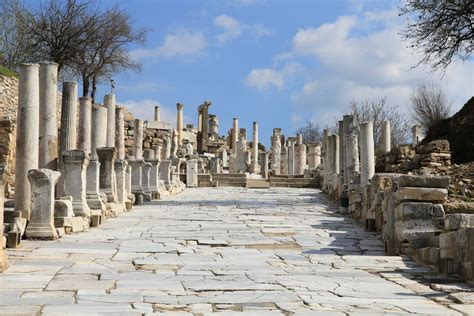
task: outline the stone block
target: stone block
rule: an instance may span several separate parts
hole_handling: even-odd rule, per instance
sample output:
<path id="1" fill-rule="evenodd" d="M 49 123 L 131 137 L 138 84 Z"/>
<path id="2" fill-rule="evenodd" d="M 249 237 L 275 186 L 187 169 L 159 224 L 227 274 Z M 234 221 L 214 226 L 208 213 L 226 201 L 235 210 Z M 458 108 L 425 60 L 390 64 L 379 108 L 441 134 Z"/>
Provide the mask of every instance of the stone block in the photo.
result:
<path id="1" fill-rule="evenodd" d="M 413 187 L 399 187 L 396 193 L 396 198 L 399 202 L 408 200 L 409 201 L 433 201 L 440 202 L 445 201 L 448 195 L 447 189 L 435 188 Z"/>
<path id="2" fill-rule="evenodd" d="M 72 200 L 72 196 L 70 200 L 66 198 L 64 199 L 62 198 L 58 200 L 55 200 L 54 205 L 54 216 L 57 217 L 72 217 L 74 216 Z"/>
<path id="3" fill-rule="evenodd" d="M 457 230 L 461 228 L 463 228 L 474 227 L 474 214 L 468 214 L 457 213 L 453 214 L 450 214 L 446 215 L 445 222 L 445 229 L 448 230 Z"/>
<path id="4" fill-rule="evenodd" d="M 431 203 L 422 202 L 418 203 L 414 202 L 405 202 L 398 205 L 395 209 L 395 220 L 403 221 L 412 220 L 431 220 L 433 217 L 433 204 Z"/>
<path id="5" fill-rule="evenodd" d="M 7 249 L 8 248 L 15 248 L 19 247 L 21 239 L 21 235 L 20 231 L 9 231 L 7 235 L 6 242 Z"/>
<path id="6" fill-rule="evenodd" d="M 459 213 L 474 214 L 474 202 L 449 202 L 451 203 L 447 203 L 444 205 L 445 213 L 448 214 Z"/>
<path id="7" fill-rule="evenodd" d="M 451 232 L 447 232 L 449 233 L 443 233 L 439 235 L 439 238 L 440 248 L 444 249 L 449 248 L 453 248 L 455 245 L 455 234 Z"/>
<path id="8" fill-rule="evenodd" d="M 246 182 L 246 188 L 255 188 L 253 189 L 261 188 L 265 189 L 270 188 L 270 182 L 264 179 L 247 179 Z"/>
<path id="9" fill-rule="evenodd" d="M 398 179 L 398 187 L 411 187 L 434 188 L 446 188 L 449 186 L 450 178 L 449 176 L 425 176 L 405 175 L 401 175 Z"/>
<path id="10" fill-rule="evenodd" d="M 13 209 L 9 210 L 4 209 L 4 223 L 12 223 L 15 217 L 21 217 L 21 212 L 19 211 L 14 211 Z"/>
<path id="11" fill-rule="evenodd" d="M 91 210 L 90 227 L 99 227 L 102 223 L 102 214 L 100 210 Z"/>

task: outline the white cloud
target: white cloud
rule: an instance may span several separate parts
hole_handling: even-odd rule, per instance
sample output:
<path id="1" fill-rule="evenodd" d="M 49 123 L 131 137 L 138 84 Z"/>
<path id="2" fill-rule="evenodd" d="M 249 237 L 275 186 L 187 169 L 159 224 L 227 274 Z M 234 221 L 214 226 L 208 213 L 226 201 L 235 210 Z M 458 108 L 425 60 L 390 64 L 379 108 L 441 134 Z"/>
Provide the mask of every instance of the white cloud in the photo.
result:
<path id="1" fill-rule="evenodd" d="M 153 49 L 139 49 L 131 52 L 131 56 L 138 59 L 143 58 L 163 58 L 186 57 L 191 57 L 200 54 L 207 47 L 207 41 L 203 32 L 199 31 L 191 31 L 182 29 L 174 33 L 166 35 L 162 45 Z"/>
<path id="2" fill-rule="evenodd" d="M 264 91 L 269 89 L 273 87 L 275 88 L 282 89 L 285 87 L 285 81 L 297 74 L 302 68 L 300 64 L 292 62 L 285 65 L 280 69 L 272 68 L 267 68 L 253 69 L 246 77 L 244 81 L 247 86 L 252 87 L 260 91 Z"/>
<path id="3" fill-rule="evenodd" d="M 223 30 L 217 36 L 217 40 L 220 45 L 224 44 L 229 41 L 237 38 L 245 32 L 252 35 L 258 39 L 262 37 L 271 35 L 271 31 L 262 24 L 255 24 L 253 25 L 243 24 L 233 17 L 223 14 L 216 17 L 213 22 L 215 26 Z"/>

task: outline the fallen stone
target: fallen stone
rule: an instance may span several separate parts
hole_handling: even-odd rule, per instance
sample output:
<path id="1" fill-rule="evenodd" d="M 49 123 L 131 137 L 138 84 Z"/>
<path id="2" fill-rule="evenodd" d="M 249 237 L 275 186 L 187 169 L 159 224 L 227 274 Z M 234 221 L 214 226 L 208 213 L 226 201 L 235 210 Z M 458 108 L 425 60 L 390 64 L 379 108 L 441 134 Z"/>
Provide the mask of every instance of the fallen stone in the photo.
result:
<path id="1" fill-rule="evenodd" d="M 457 213 L 453 214 L 450 214 L 446 215 L 445 222 L 445 229 L 448 230 L 457 230 L 461 228 L 463 228 L 474 227 L 474 214 L 468 214 Z"/>
<path id="2" fill-rule="evenodd" d="M 412 187 L 433 188 L 448 188 L 450 180 L 450 176 L 423 176 L 407 175 L 403 175 L 398 178 L 398 187 Z"/>
<path id="3" fill-rule="evenodd" d="M 445 201 L 448 195 L 447 189 L 435 188 L 413 187 L 400 187 L 395 194 L 398 201 L 412 200 L 413 201 L 433 201 L 440 202 Z"/>

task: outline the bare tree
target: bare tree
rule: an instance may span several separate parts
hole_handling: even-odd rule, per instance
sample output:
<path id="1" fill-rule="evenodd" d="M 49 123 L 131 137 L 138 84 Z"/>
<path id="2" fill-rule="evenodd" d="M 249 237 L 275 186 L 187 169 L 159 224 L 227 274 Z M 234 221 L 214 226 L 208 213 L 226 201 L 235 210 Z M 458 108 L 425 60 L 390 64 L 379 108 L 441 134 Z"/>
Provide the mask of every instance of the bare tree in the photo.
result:
<path id="1" fill-rule="evenodd" d="M 388 105 L 385 97 L 378 100 L 351 101 L 348 107 L 348 112 L 354 116 L 354 125 L 358 128 L 361 123 L 372 120 L 374 129 L 374 137 L 375 147 L 378 148 L 381 142 L 382 130 L 382 122 L 386 120 L 390 121 L 391 129 L 391 139 L 393 144 L 400 144 L 406 142 L 410 134 L 411 127 L 409 121 L 405 116 L 405 115 L 397 111 L 397 107 Z"/>
<path id="2" fill-rule="evenodd" d="M 474 11 L 474 1 L 470 0 L 408 0 L 405 5 L 401 8 L 401 15 L 407 15 L 409 20 L 408 25 L 402 34 L 405 39 L 411 42 L 411 47 L 420 50 L 423 54 L 423 56 L 417 65 L 421 63 L 431 64 L 434 69 L 444 69 L 457 57 L 463 60 L 467 60 L 473 52 L 474 46 L 474 25 L 473 21 Z"/>
<path id="3" fill-rule="evenodd" d="M 426 130 L 435 124 L 446 118 L 450 117 L 453 102 L 448 98 L 447 93 L 441 84 L 432 82 L 430 84 L 423 82 L 417 85 L 413 90 L 410 96 L 410 100 L 412 108 L 412 118 Z"/>
<path id="4" fill-rule="evenodd" d="M 309 121 L 307 121 L 305 126 L 303 126 L 299 128 L 294 132 L 297 134 L 302 134 L 304 142 L 321 142 L 322 140 L 322 129 L 319 127 L 320 126 Z"/>
<path id="5" fill-rule="evenodd" d="M 71 67 L 77 75 L 81 77 L 83 86 L 83 96 L 91 96 L 94 100 L 98 83 L 106 79 L 110 78 L 113 73 L 130 69 L 133 70 L 140 70 L 140 64 L 130 58 L 127 47 L 131 44 L 143 44 L 146 39 L 146 30 L 143 29 L 133 30 L 131 20 L 129 14 L 114 7 L 106 12 L 97 23 L 102 26 L 98 32 L 92 32 L 89 36 L 90 40 L 87 46 L 82 50 L 77 52 L 71 63 Z"/>
<path id="6" fill-rule="evenodd" d="M 0 0 L 0 63 L 4 66 L 10 69 L 15 69 L 20 63 L 28 61 L 31 54 L 30 42 L 28 36 L 28 32 L 26 32 L 19 21 L 18 16 L 24 12 L 24 9 L 19 2 L 19 0 Z"/>

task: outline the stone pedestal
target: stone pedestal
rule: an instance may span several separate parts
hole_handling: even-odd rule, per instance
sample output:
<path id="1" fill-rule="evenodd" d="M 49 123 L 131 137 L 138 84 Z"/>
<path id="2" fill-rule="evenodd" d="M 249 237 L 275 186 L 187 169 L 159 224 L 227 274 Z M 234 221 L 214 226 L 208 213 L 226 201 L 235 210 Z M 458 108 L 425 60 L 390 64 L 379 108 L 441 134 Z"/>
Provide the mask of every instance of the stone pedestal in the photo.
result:
<path id="1" fill-rule="evenodd" d="M 165 185 L 167 190 L 170 188 L 171 184 L 171 167 L 172 161 L 170 160 L 162 160 L 160 163 L 159 170 L 160 180 L 162 180 L 163 181 Z"/>
<path id="2" fill-rule="evenodd" d="M 63 165 L 63 191 L 65 196 L 72 196 L 73 200 L 72 202 L 74 215 L 79 216 L 90 217 L 91 214 L 90 209 L 87 203 L 87 187 L 86 183 L 87 167 L 89 163 L 88 155 L 82 150 L 70 150 L 62 153 Z"/>
<path id="3" fill-rule="evenodd" d="M 380 145 L 380 151 L 384 153 L 386 153 L 390 152 L 391 148 L 391 132 L 390 121 L 383 121 L 382 124 L 381 140 Z"/>
<path id="4" fill-rule="evenodd" d="M 188 160 L 186 163 L 186 186 L 189 187 L 198 187 L 198 161 L 196 160 Z"/>
<path id="5" fill-rule="evenodd" d="M 47 169 L 33 169 L 28 171 L 28 179 L 31 185 L 31 210 L 30 219 L 25 234 L 28 239 L 35 239 L 54 240 L 58 238 L 58 234 L 54 225 L 54 189 L 61 173 Z"/>
<path id="6" fill-rule="evenodd" d="M 147 162 L 143 165 L 142 170 L 142 185 L 144 193 L 144 200 L 148 202 L 152 201 L 152 193 L 150 185 L 151 172 L 152 164 Z"/>
<path id="7" fill-rule="evenodd" d="M 40 64 L 39 74 L 40 86 L 39 95 L 40 99 L 39 108 L 39 155 L 38 159 L 39 168 L 45 168 L 53 170 L 57 170 L 58 154 L 58 138 L 57 115 L 57 88 L 58 66 L 56 63 L 48 62 L 44 62 Z"/>
<path id="8" fill-rule="evenodd" d="M 4 182 L 3 178 L 4 172 L 4 165 L 0 163 L 0 193 L 1 191 L 0 198 L 0 223 L 3 230 L 4 216 Z M 0 234 L 0 272 L 2 272 L 6 270 L 8 266 L 8 262 L 5 249 L 4 248 L 5 241 L 4 240 L 4 233 Z"/>
<path id="9" fill-rule="evenodd" d="M 122 205 L 122 209 L 127 210 L 131 210 L 131 202 L 128 197 L 127 186 L 127 178 L 126 180 L 127 175 L 126 171 L 129 163 L 125 160 L 116 160 L 115 163 L 115 174 L 116 178 L 117 196 L 117 202 Z"/>
<path id="10" fill-rule="evenodd" d="M 145 164 L 145 161 L 142 159 L 132 159 L 128 160 L 128 162 L 131 167 L 131 191 L 132 193 L 135 197 L 135 203 L 138 205 L 143 205 L 145 192 L 142 186 L 142 168 Z"/>
<path id="11" fill-rule="evenodd" d="M 368 121 L 360 124 L 360 143 L 361 165 L 361 173 L 360 177 L 361 181 L 361 185 L 367 185 L 374 175 L 375 173 L 375 163 L 374 146 L 373 125 L 372 121 Z"/>
<path id="12" fill-rule="evenodd" d="M 80 97 L 79 100 L 79 126 L 78 145 L 78 149 L 85 151 L 88 155 L 91 151 L 92 125 L 92 99 L 89 97 Z"/>
<path id="13" fill-rule="evenodd" d="M 152 195 L 152 199 L 158 199 L 160 198 L 159 185 L 159 169 L 160 161 L 157 159 L 151 159 L 146 161 L 151 164 L 150 175 L 150 188 Z"/>
<path id="14" fill-rule="evenodd" d="M 106 143 L 106 147 L 115 147 L 115 134 L 116 108 L 115 95 L 111 93 L 104 96 L 104 105 L 106 109 L 107 107 L 107 130 Z"/>
<path id="15" fill-rule="evenodd" d="M 99 186 L 100 190 L 106 194 L 108 203 L 117 203 L 117 195 L 116 180 L 115 169 L 116 149 L 113 147 L 103 147 L 96 149 L 98 157 L 100 164 L 100 169 Z"/>
<path id="16" fill-rule="evenodd" d="M 15 210 L 21 212 L 22 218 L 30 219 L 31 188 L 27 176 L 29 170 L 38 168 L 39 129 L 39 66 L 36 64 L 22 64 L 19 68 L 19 88 L 16 135 L 15 178 L 15 204 L 14 202 Z"/>
<path id="17" fill-rule="evenodd" d="M 105 202 L 106 204 L 106 198 L 101 196 L 100 191 L 99 185 L 100 163 L 97 158 L 94 158 L 89 161 L 87 168 L 87 179 L 86 188 L 87 204 L 91 210 L 101 210 L 101 214 L 105 214 L 106 207 Z"/>

